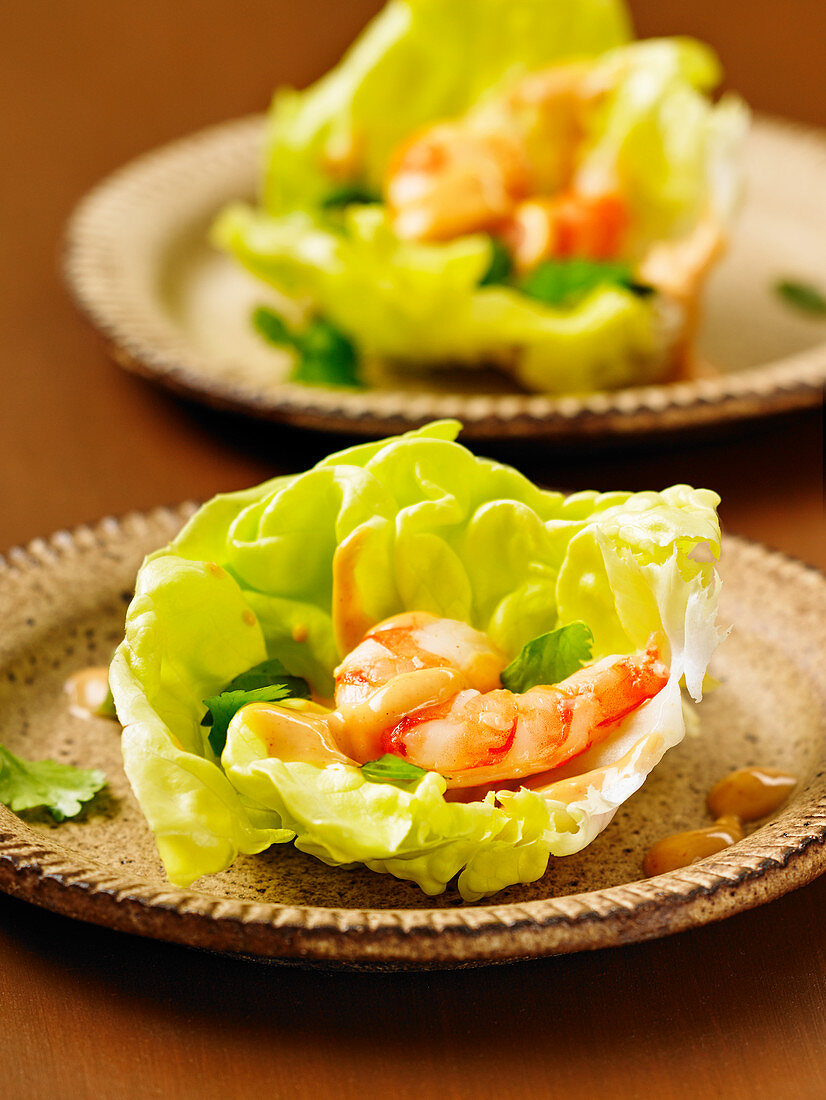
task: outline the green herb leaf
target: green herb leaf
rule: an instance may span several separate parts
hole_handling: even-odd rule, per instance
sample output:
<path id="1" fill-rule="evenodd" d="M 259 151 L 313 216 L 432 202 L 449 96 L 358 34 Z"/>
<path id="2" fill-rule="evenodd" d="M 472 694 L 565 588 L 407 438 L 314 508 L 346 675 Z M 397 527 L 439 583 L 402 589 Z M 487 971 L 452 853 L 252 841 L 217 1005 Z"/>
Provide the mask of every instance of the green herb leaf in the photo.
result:
<path id="1" fill-rule="evenodd" d="M 91 800 L 106 782 L 106 775 L 97 769 L 87 770 L 49 760 L 34 762 L 24 761 L 0 745 L 0 802 L 14 811 L 45 807 L 57 822 L 74 816 L 82 809 L 82 804 Z"/>
<path id="2" fill-rule="evenodd" d="M 225 686 L 224 691 L 244 691 L 276 685 L 287 687 L 292 696 L 310 699 L 311 693 L 307 681 L 300 677 L 290 675 L 281 661 L 276 658 L 272 658 L 264 661 L 237 676 Z"/>
<path id="3" fill-rule="evenodd" d="M 603 286 L 621 286 L 643 296 L 653 293 L 653 288 L 635 281 L 630 264 L 623 262 L 609 262 L 576 258 L 564 260 L 552 260 L 542 263 L 520 282 L 520 289 L 527 295 L 550 305 L 572 305 L 594 289 Z"/>
<path id="4" fill-rule="evenodd" d="M 590 660 L 592 654 L 593 638 L 591 630 L 584 622 L 578 621 L 539 636 L 526 644 L 514 660 L 506 667 L 501 676 L 503 686 L 510 691 L 521 693 L 535 686 L 556 684 L 570 676 Z"/>
<path id="5" fill-rule="evenodd" d="M 289 697 L 310 699 L 311 693 L 307 681 L 302 678 L 289 675 L 281 662 L 275 658 L 262 662 L 234 678 L 222 692 L 203 701 L 208 710 L 200 724 L 212 727 L 208 736 L 209 743 L 219 758 L 225 746 L 228 727 L 236 712 L 249 702 L 278 702 Z"/>
<path id="6" fill-rule="evenodd" d="M 826 295 L 815 286 L 810 284 L 788 279 L 777 281 L 775 287 L 776 293 L 789 304 L 798 309 L 813 315 L 826 316 Z"/>
<path id="7" fill-rule="evenodd" d="M 356 351 L 352 342 L 330 323 L 323 319 L 315 319 L 296 341 L 301 354 L 292 375 L 293 380 L 313 385 L 329 385 L 359 388 L 361 384 L 358 374 L 358 363 Z"/>
<path id="8" fill-rule="evenodd" d="M 361 767 L 362 774 L 368 781 L 380 783 L 406 784 L 417 781 L 427 774 L 427 770 L 391 754 L 386 754 L 377 759 L 366 763 Z"/>
<path id="9" fill-rule="evenodd" d="M 331 323 L 322 318 L 316 318 L 301 332 L 290 330 L 281 316 L 269 307 L 259 306 L 252 313 L 252 324 L 260 335 L 275 346 L 293 348 L 297 355 L 290 379 L 309 385 L 321 385 L 360 388 L 362 384 L 359 378 L 357 353 L 352 342 Z"/>
<path id="10" fill-rule="evenodd" d="M 367 205 L 381 202 L 381 196 L 358 184 L 345 184 L 332 188 L 322 200 L 320 204 L 323 209 L 330 210 L 340 209 L 350 205 Z"/>
<path id="11" fill-rule="evenodd" d="M 502 284 L 507 282 L 512 273 L 512 260 L 509 251 L 498 238 L 490 237 L 491 255 L 489 267 L 479 282 L 479 286 L 484 286 Z"/>
<path id="12" fill-rule="evenodd" d="M 208 709 L 208 720 L 202 720 L 202 725 L 212 725 L 207 739 L 216 755 L 220 756 L 225 746 L 228 728 L 230 722 L 238 710 L 249 703 L 258 702 L 278 702 L 290 696 L 289 689 L 282 685 L 254 689 L 247 691 L 229 691 L 203 700 Z"/>
<path id="13" fill-rule="evenodd" d="M 252 313 L 252 323 L 257 332 L 267 341 L 277 346 L 296 347 L 295 337 L 289 331 L 282 318 L 273 310 L 268 307 L 258 306 Z"/>

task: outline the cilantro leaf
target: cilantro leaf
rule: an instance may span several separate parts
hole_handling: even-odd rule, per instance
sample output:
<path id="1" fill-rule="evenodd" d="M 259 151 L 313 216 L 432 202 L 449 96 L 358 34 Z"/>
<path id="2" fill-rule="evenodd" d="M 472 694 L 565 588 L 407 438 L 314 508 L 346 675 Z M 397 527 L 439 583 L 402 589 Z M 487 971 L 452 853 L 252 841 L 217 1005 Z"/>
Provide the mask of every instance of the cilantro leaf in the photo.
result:
<path id="1" fill-rule="evenodd" d="M 296 343 L 300 356 L 292 375 L 293 380 L 312 385 L 333 385 L 359 389 L 361 384 L 358 374 L 357 354 L 351 341 L 325 319 L 314 319 Z"/>
<path id="2" fill-rule="evenodd" d="M 512 273 L 512 262 L 510 253 L 505 246 L 498 238 L 490 237 L 491 251 L 491 256 L 488 269 L 479 281 L 479 286 L 486 286 L 506 283 Z"/>
<path id="3" fill-rule="evenodd" d="M 202 725 L 211 725 L 208 740 L 216 755 L 220 757 L 226 742 L 228 727 L 235 714 L 246 704 L 254 702 L 278 702 L 290 696 L 289 689 L 281 684 L 244 691 L 227 691 L 203 700 L 208 709 L 208 713 L 202 721 Z"/>
<path id="4" fill-rule="evenodd" d="M 253 310 L 251 318 L 253 326 L 259 334 L 268 342 L 278 346 L 295 347 L 295 340 L 282 319 L 275 311 L 267 307 L 259 306 Z"/>
<path id="5" fill-rule="evenodd" d="M 366 205 L 381 202 L 381 196 L 358 184 L 344 184 L 332 188 L 321 201 L 321 208 L 327 210 L 333 210 L 340 209 L 349 205 Z"/>
<path id="6" fill-rule="evenodd" d="M 57 822 L 74 816 L 82 809 L 82 803 L 90 801 L 106 782 L 106 775 L 98 769 L 86 770 L 48 760 L 33 762 L 23 760 L 4 747 L 0 745 L 0 802 L 14 811 L 45 807 Z"/>
<path id="7" fill-rule="evenodd" d="M 418 780 L 423 776 L 427 774 L 427 770 L 406 761 L 399 757 L 392 754 L 386 754 L 375 760 L 367 762 L 361 767 L 362 774 L 369 782 L 383 783 L 401 783 L 406 784 Z"/>
<path id="8" fill-rule="evenodd" d="M 306 680 L 300 677 L 290 675 L 281 661 L 276 658 L 270 658 L 241 673 L 230 681 L 223 690 L 228 691 L 246 691 L 257 688 L 268 687 L 277 684 L 286 686 L 291 694 L 298 697 L 307 698 L 311 697 L 309 686 Z"/>
<path id="9" fill-rule="evenodd" d="M 257 702 L 277 702 L 290 697 L 307 699 L 312 697 L 307 680 L 287 674 L 285 667 L 278 659 L 269 659 L 238 675 L 219 693 L 204 700 L 207 712 L 201 722 L 202 726 L 211 726 L 208 740 L 214 752 L 220 757 L 225 745 L 228 727 L 236 712 L 248 703 Z"/>
<path id="10" fill-rule="evenodd" d="M 789 279 L 782 279 L 775 284 L 776 293 L 787 303 L 800 310 L 813 315 L 826 316 L 826 296 L 814 285 Z"/>
<path id="11" fill-rule="evenodd" d="M 582 258 L 550 260 L 541 264 L 520 281 L 519 285 L 522 292 L 531 297 L 550 305 L 571 305 L 596 288 L 603 286 L 621 286 L 641 296 L 653 293 L 653 288 L 637 282 L 628 263 L 590 260 Z"/>
<path id="12" fill-rule="evenodd" d="M 291 374 L 291 380 L 310 385 L 321 385 L 360 388 L 362 384 L 358 372 L 358 358 L 354 344 L 330 322 L 322 318 L 314 318 L 302 332 L 291 330 L 281 316 L 269 307 L 259 306 L 252 312 L 252 325 L 265 340 L 277 346 L 291 348 L 296 352 L 296 358 Z"/>
<path id="13" fill-rule="evenodd" d="M 541 635 L 527 643 L 513 661 L 506 667 L 501 676 L 503 686 L 510 691 L 522 693 L 537 685 L 552 685 L 560 682 L 575 672 L 590 660 L 593 646 L 593 636 L 589 627 L 583 622 L 577 621 Z"/>

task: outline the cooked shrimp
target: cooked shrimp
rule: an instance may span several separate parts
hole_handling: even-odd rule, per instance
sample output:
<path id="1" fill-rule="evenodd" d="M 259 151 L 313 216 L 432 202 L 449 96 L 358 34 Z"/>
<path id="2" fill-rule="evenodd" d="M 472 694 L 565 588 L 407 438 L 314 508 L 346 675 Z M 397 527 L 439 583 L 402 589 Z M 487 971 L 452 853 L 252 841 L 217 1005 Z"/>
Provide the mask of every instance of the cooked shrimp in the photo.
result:
<path id="1" fill-rule="evenodd" d="M 394 677 L 424 669 L 450 669 L 462 675 L 465 686 L 484 692 L 500 686 L 499 676 L 507 663 L 506 657 L 485 635 L 461 621 L 438 617 L 424 612 L 405 612 L 386 620 L 369 630 L 359 645 L 348 654 L 336 670 L 335 702 L 338 709 L 363 702 L 375 689 L 386 684 Z"/>
<path id="2" fill-rule="evenodd" d="M 495 231 L 512 216 L 516 206 L 530 196 L 550 196 L 570 186 L 576 164 L 576 150 L 583 137 L 582 109 L 593 95 L 586 65 L 572 64 L 551 67 L 523 78 L 504 94 L 486 100 L 459 119 L 432 124 L 405 141 L 391 159 L 385 188 L 396 234 L 404 239 L 441 240 L 476 231 Z M 599 252 L 586 251 L 586 255 L 598 256 Z M 595 212 L 588 208 L 586 220 Z M 583 215 L 576 210 L 578 223 Z"/>
<path id="3" fill-rule="evenodd" d="M 442 773 L 450 787 L 471 786 L 534 774 L 558 767 L 608 737 L 622 719 L 660 691 L 669 677 L 653 642 L 642 655 L 612 656 L 581 670 L 555 686 L 537 686 L 519 695 L 503 689 L 484 692 L 464 688 L 449 700 L 411 712 L 382 733 L 374 747 L 375 756 L 390 752 L 422 767 Z"/>
<path id="4" fill-rule="evenodd" d="M 336 671 L 335 701 L 337 710 L 330 722 L 336 741 L 352 756 L 363 762 L 382 754 L 374 750 L 383 731 L 404 715 L 425 707 L 445 702 L 467 687 L 486 692 L 500 686 L 500 675 L 507 662 L 503 653 L 482 633 L 459 621 L 441 618 L 422 612 L 407 612 L 388 619 L 370 630 L 361 642 L 347 656 Z"/>
<path id="5" fill-rule="evenodd" d="M 310 703 L 297 710 L 273 704 L 252 704 L 242 709 L 243 720 L 253 721 L 272 754 L 285 759 L 308 759 L 316 763 L 363 763 L 389 753 L 443 775 L 451 788 L 471 787 L 527 776 L 556 768 L 608 737 L 620 721 L 661 690 L 669 677 L 653 639 L 643 654 L 608 657 L 552 686 L 537 686 L 521 694 L 502 689 L 500 678 L 506 658 L 484 634 L 461 622 L 418 612 L 400 614 L 374 627 L 336 670 L 336 711 L 328 712 Z"/>
<path id="6" fill-rule="evenodd" d="M 424 240 L 443 240 L 480 230 L 493 229 L 509 213 L 518 197 L 527 193 L 529 167 L 515 135 L 477 131 L 458 122 L 437 124 L 416 135 L 402 145 L 393 158 L 386 189 L 395 232 L 401 239 Z"/>
<path id="7" fill-rule="evenodd" d="M 501 689 L 500 675 L 507 661 L 486 636 L 463 623 L 416 612 L 403 614 L 378 624 L 346 658 L 336 672 L 336 713 L 330 726 L 337 743 L 351 757 L 363 762 L 389 752 L 445 775 L 452 787 L 527 775 L 557 767 L 606 737 L 621 719 L 659 691 L 669 676 L 653 645 L 641 656 L 611 657 L 580 671 L 556 686 L 536 687 L 520 695 Z"/>
<path id="8" fill-rule="evenodd" d="M 582 257 L 590 259 L 610 259 L 620 256 L 629 219 L 626 205 L 619 195 L 586 196 L 573 192 L 567 192 L 554 197 L 534 199 L 519 204 L 501 230 L 501 236 L 510 249 L 516 268 L 521 271 L 530 270 L 544 260 L 553 257 Z"/>

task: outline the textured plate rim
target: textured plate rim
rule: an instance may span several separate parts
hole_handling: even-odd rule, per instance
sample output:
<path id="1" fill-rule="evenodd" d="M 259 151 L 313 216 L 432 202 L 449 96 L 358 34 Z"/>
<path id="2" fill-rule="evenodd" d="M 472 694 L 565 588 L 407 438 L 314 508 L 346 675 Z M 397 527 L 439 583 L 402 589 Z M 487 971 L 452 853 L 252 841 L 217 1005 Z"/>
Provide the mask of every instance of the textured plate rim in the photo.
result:
<path id="1" fill-rule="evenodd" d="M 80 200 L 67 225 L 63 262 L 64 278 L 78 306 L 103 337 L 117 364 L 176 393 L 215 407 L 305 427 L 369 434 L 402 431 L 442 416 L 462 419 L 467 437 L 485 438 L 540 437 L 559 440 L 581 437 L 639 435 L 773 414 L 819 404 L 826 379 L 826 342 L 796 354 L 731 374 L 584 396 L 497 395 L 378 390 L 354 393 L 284 383 L 268 393 L 203 373 L 203 358 L 163 315 L 150 291 L 118 281 L 118 240 L 121 227 L 164 195 L 175 194 L 215 166 L 249 154 L 262 130 L 263 116 L 254 115 L 218 124 L 162 146 L 135 159 L 102 180 Z M 754 125 L 775 134 L 790 134 L 826 163 L 826 133 L 801 124 L 762 117 Z"/>
<path id="2" fill-rule="evenodd" d="M 0 805 L 0 889 L 51 910 L 100 925 L 163 940 L 262 959 L 330 964 L 416 967 L 490 963 L 600 948 L 645 940 L 718 920 L 768 901 L 812 880 L 826 868 L 826 778 L 821 770 L 782 815 L 724 852 L 677 872 L 606 889 L 522 903 L 411 910 L 332 909 L 216 898 L 194 890 L 154 885 L 115 872 L 64 847 L 50 835 L 40 835 Z M 172 535 L 195 508 L 188 504 L 102 521 L 31 542 L 0 557 L 0 587 L 61 560 L 101 551 L 131 538 L 157 534 L 159 541 Z M 744 569 L 757 569 L 774 582 L 802 587 L 826 620 L 826 577 L 813 568 L 754 543 L 727 536 L 726 547 Z M 820 692 L 826 696 L 826 675 L 820 667 L 813 675 Z"/>

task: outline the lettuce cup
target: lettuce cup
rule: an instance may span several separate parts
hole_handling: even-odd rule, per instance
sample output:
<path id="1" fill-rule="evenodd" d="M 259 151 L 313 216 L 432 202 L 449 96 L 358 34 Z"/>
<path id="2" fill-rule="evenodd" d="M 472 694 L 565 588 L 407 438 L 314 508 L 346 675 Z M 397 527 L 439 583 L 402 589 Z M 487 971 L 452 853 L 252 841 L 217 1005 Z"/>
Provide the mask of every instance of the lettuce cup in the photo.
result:
<path id="1" fill-rule="evenodd" d="M 686 37 L 633 42 L 621 0 L 390 0 L 335 69 L 305 92 L 282 90 L 276 95 L 269 120 L 260 205 L 235 204 L 223 211 L 213 228 L 213 239 L 277 294 L 256 318 L 261 335 L 292 352 L 295 380 L 337 385 L 380 383 L 389 369 L 498 366 L 526 389 L 545 393 L 588 392 L 668 379 L 687 366 L 704 279 L 725 246 L 740 188 L 739 151 L 747 123 L 746 107 L 730 93 L 714 104 L 709 95 L 721 78 L 718 62 L 708 47 Z"/>
<path id="2" fill-rule="evenodd" d="M 445 420 L 399 437 L 355 447 L 329 457 L 305 473 L 275 479 L 253 489 L 216 497 L 200 509 L 171 544 L 145 559 L 110 673 L 127 775 L 155 837 L 170 881 L 181 886 L 276 844 L 290 843 L 334 867 L 360 865 L 416 883 L 429 896 L 454 883 L 467 902 L 543 876 L 550 858 L 576 853 L 592 841 L 685 731 L 682 688 L 699 700 L 708 663 L 719 637 L 715 622 L 718 582 L 714 568 L 720 542 L 715 493 L 680 485 L 658 492 L 582 492 L 569 496 L 540 489 L 512 468 L 475 456 L 454 441 L 460 425 Z"/>

